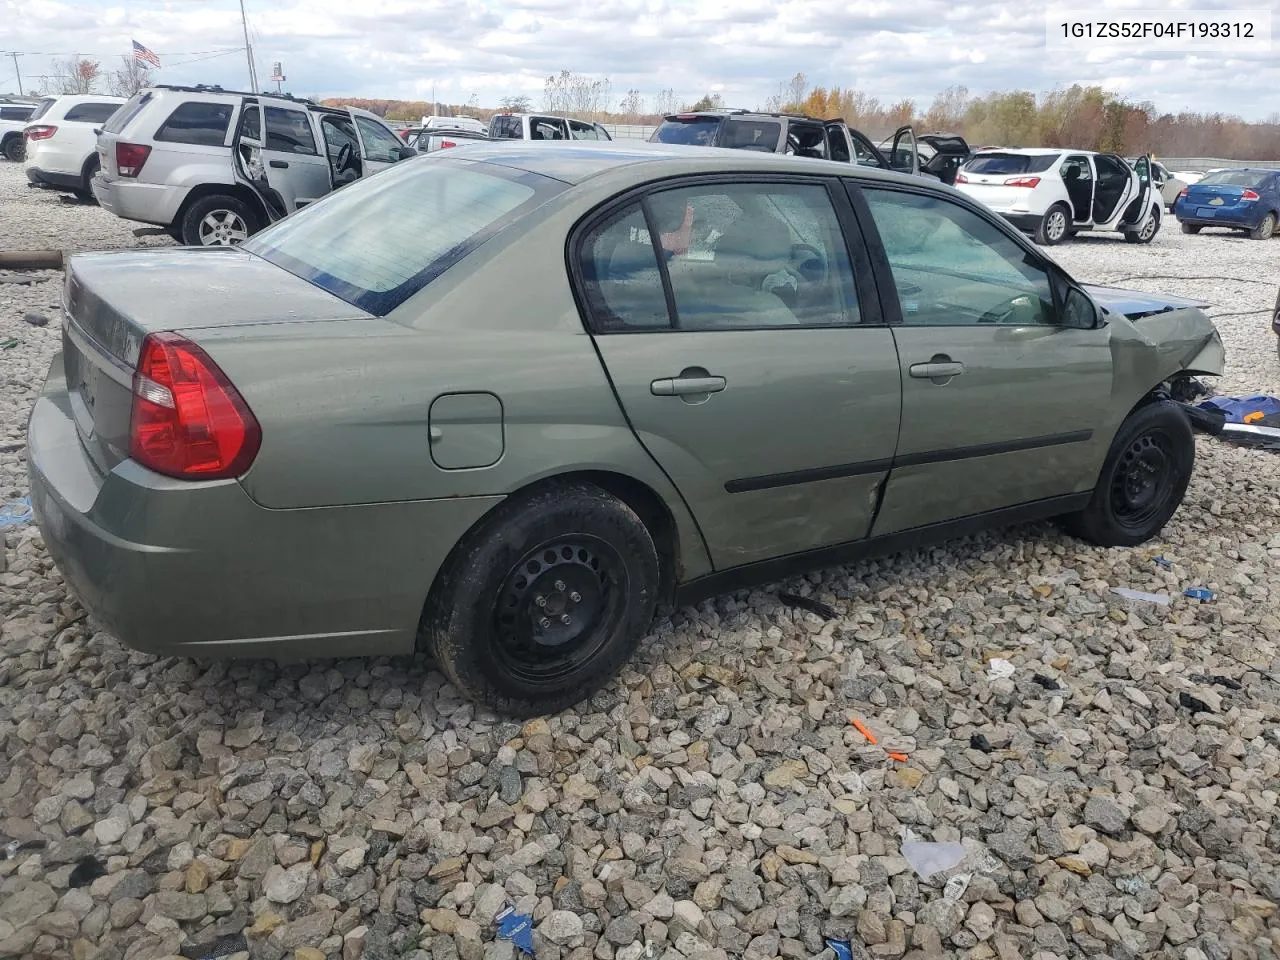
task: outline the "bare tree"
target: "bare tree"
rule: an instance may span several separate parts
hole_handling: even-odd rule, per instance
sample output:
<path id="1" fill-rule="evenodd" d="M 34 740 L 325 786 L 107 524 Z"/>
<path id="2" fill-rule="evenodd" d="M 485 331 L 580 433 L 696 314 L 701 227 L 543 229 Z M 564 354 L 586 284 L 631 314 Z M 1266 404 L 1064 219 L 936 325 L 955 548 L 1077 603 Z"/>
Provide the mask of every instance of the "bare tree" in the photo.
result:
<path id="1" fill-rule="evenodd" d="M 654 107 L 655 113 L 662 115 L 674 113 L 677 109 L 677 101 L 675 93 L 672 88 L 666 88 L 656 93 Z"/>
<path id="2" fill-rule="evenodd" d="M 562 70 L 558 75 L 548 76 L 544 86 L 544 103 L 548 112 L 594 116 L 598 112 L 606 109 L 610 101 L 611 84 L 608 78 L 596 79 Z"/>
<path id="3" fill-rule="evenodd" d="M 503 98 L 500 102 L 500 107 L 504 112 L 517 113 L 523 113 L 527 112 L 531 109 L 532 103 L 531 98 L 526 95 L 512 95 Z"/>
<path id="4" fill-rule="evenodd" d="M 797 72 L 786 85 L 786 98 L 785 106 L 794 107 L 802 103 L 805 97 L 808 86 L 807 77 L 801 72 Z"/>
<path id="5" fill-rule="evenodd" d="M 112 95 L 129 98 L 142 89 L 151 85 L 153 81 L 150 69 L 145 64 L 130 56 L 122 56 L 120 68 L 111 72 L 107 77 L 108 90 Z"/>
<path id="6" fill-rule="evenodd" d="M 49 78 L 49 91 L 61 94 L 88 94 L 93 92 L 101 73 L 100 62 L 78 57 L 53 61 L 53 72 Z"/>
<path id="7" fill-rule="evenodd" d="M 620 102 L 619 111 L 628 121 L 636 121 L 644 112 L 644 101 L 638 89 L 633 88 L 628 90 Z"/>

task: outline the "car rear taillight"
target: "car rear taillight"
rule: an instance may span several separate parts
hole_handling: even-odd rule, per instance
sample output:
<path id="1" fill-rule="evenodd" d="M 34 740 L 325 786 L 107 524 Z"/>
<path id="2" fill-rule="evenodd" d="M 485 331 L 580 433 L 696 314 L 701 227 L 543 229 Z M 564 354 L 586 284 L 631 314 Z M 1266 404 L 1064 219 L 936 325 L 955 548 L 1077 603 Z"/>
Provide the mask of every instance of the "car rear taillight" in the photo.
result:
<path id="1" fill-rule="evenodd" d="M 116 159 L 119 176 L 133 178 L 138 176 L 151 151 L 151 147 L 147 145 L 132 144 L 118 141 L 116 145 Z"/>
<path id="2" fill-rule="evenodd" d="M 961 183 L 966 183 L 970 182 L 968 177 L 962 173 L 957 173 L 956 177 L 954 182 L 958 184 Z"/>
<path id="3" fill-rule="evenodd" d="M 1241 196 L 1241 200 L 1246 201 L 1255 201 L 1260 199 L 1260 195 L 1255 191 L 1251 189 L 1245 189 Z"/>
<path id="4" fill-rule="evenodd" d="M 39 125 L 26 128 L 23 135 L 26 140 L 32 141 L 50 139 L 57 131 L 57 126 L 49 125 Z"/>
<path id="5" fill-rule="evenodd" d="M 456 142 L 448 140 L 441 140 L 441 148 L 452 148 L 457 146 Z"/>
<path id="6" fill-rule="evenodd" d="M 1004 185 L 1017 187 L 1034 188 L 1040 183 L 1040 177 L 1017 177 L 1004 180 Z"/>
<path id="7" fill-rule="evenodd" d="M 261 445 L 261 428 L 238 391 L 202 349 L 177 333 L 149 333 L 143 341 L 134 380 L 130 431 L 130 457 L 157 473 L 181 479 L 198 480 L 224 479 L 242 475 L 252 463 Z"/>
<path id="8" fill-rule="evenodd" d="M 1188 196 L 1189 191 L 1189 187 L 1184 186 L 1181 190 L 1178 195 L 1180 198 Z"/>

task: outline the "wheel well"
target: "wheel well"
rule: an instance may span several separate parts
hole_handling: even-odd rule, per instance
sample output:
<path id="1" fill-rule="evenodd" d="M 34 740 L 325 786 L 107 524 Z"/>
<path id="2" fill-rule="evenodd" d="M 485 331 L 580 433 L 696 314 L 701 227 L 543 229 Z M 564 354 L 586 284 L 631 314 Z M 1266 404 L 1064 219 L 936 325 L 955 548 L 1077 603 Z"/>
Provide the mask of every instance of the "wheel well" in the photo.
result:
<path id="1" fill-rule="evenodd" d="M 91 187 L 90 181 L 92 174 L 92 170 L 100 167 L 100 160 L 98 154 L 95 152 L 86 158 L 82 166 L 81 177 L 87 189 Z"/>
<path id="2" fill-rule="evenodd" d="M 180 230 L 186 213 L 194 203 L 206 197 L 217 195 L 225 195 L 234 197 L 249 205 L 259 216 L 261 222 L 265 223 L 267 218 L 260 199 L 252 190 L 242 184 L 206 184 L 195 185 L 189 192 L 175 215 L 171 227 Z"/>
<path id="3" fill-rule="evenodd" d="M 633 510 L 645 525 L 653 539 L 659 557 L 659 604 L 673 602 L 680 571 L 679 540 L 674 518 L 662 498 L 648 485 L 631 477 L 607 471 L 576 471 L 538 480 L 511 492 L 502 502 L 508 502 L 554 484 L 577 481 L 590 483 L 615 496 Z M 474 523 L 458 541 L 438 569 L 424 598 L 423 613 L 424 617 L 438 586 L 463 545 L 490 521 L 492 509 Z"/>

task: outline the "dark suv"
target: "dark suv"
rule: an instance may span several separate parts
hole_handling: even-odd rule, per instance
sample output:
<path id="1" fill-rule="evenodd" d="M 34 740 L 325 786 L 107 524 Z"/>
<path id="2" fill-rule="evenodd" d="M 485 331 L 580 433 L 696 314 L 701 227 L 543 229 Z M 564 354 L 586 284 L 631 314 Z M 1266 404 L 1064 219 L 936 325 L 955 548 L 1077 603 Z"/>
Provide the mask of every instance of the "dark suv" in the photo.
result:
<path id="1" fill-rule="evenodd" d="M 889 161 L 869 139 L 840 120 L 825 121 L 798 114 L 754 112 L 741 109 L 721 109 L 667 115 L 650 138 L 651 142 L 712 146 L 788 154 L 856 163 L 890 169 Z"/>

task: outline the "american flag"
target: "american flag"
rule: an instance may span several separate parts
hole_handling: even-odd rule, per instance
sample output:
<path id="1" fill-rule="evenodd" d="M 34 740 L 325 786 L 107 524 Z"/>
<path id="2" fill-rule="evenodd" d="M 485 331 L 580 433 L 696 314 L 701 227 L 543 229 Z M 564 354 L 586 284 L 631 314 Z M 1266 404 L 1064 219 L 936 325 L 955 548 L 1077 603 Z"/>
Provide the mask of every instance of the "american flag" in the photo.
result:
<path id="1" fill-rule="evenodd" d="M 148 48 L 134 40 L 132 42 L 134 58 L 136 60 L 149 63 L 158 68 L 160 67 L 160 61 L 156 54 Z"/>

